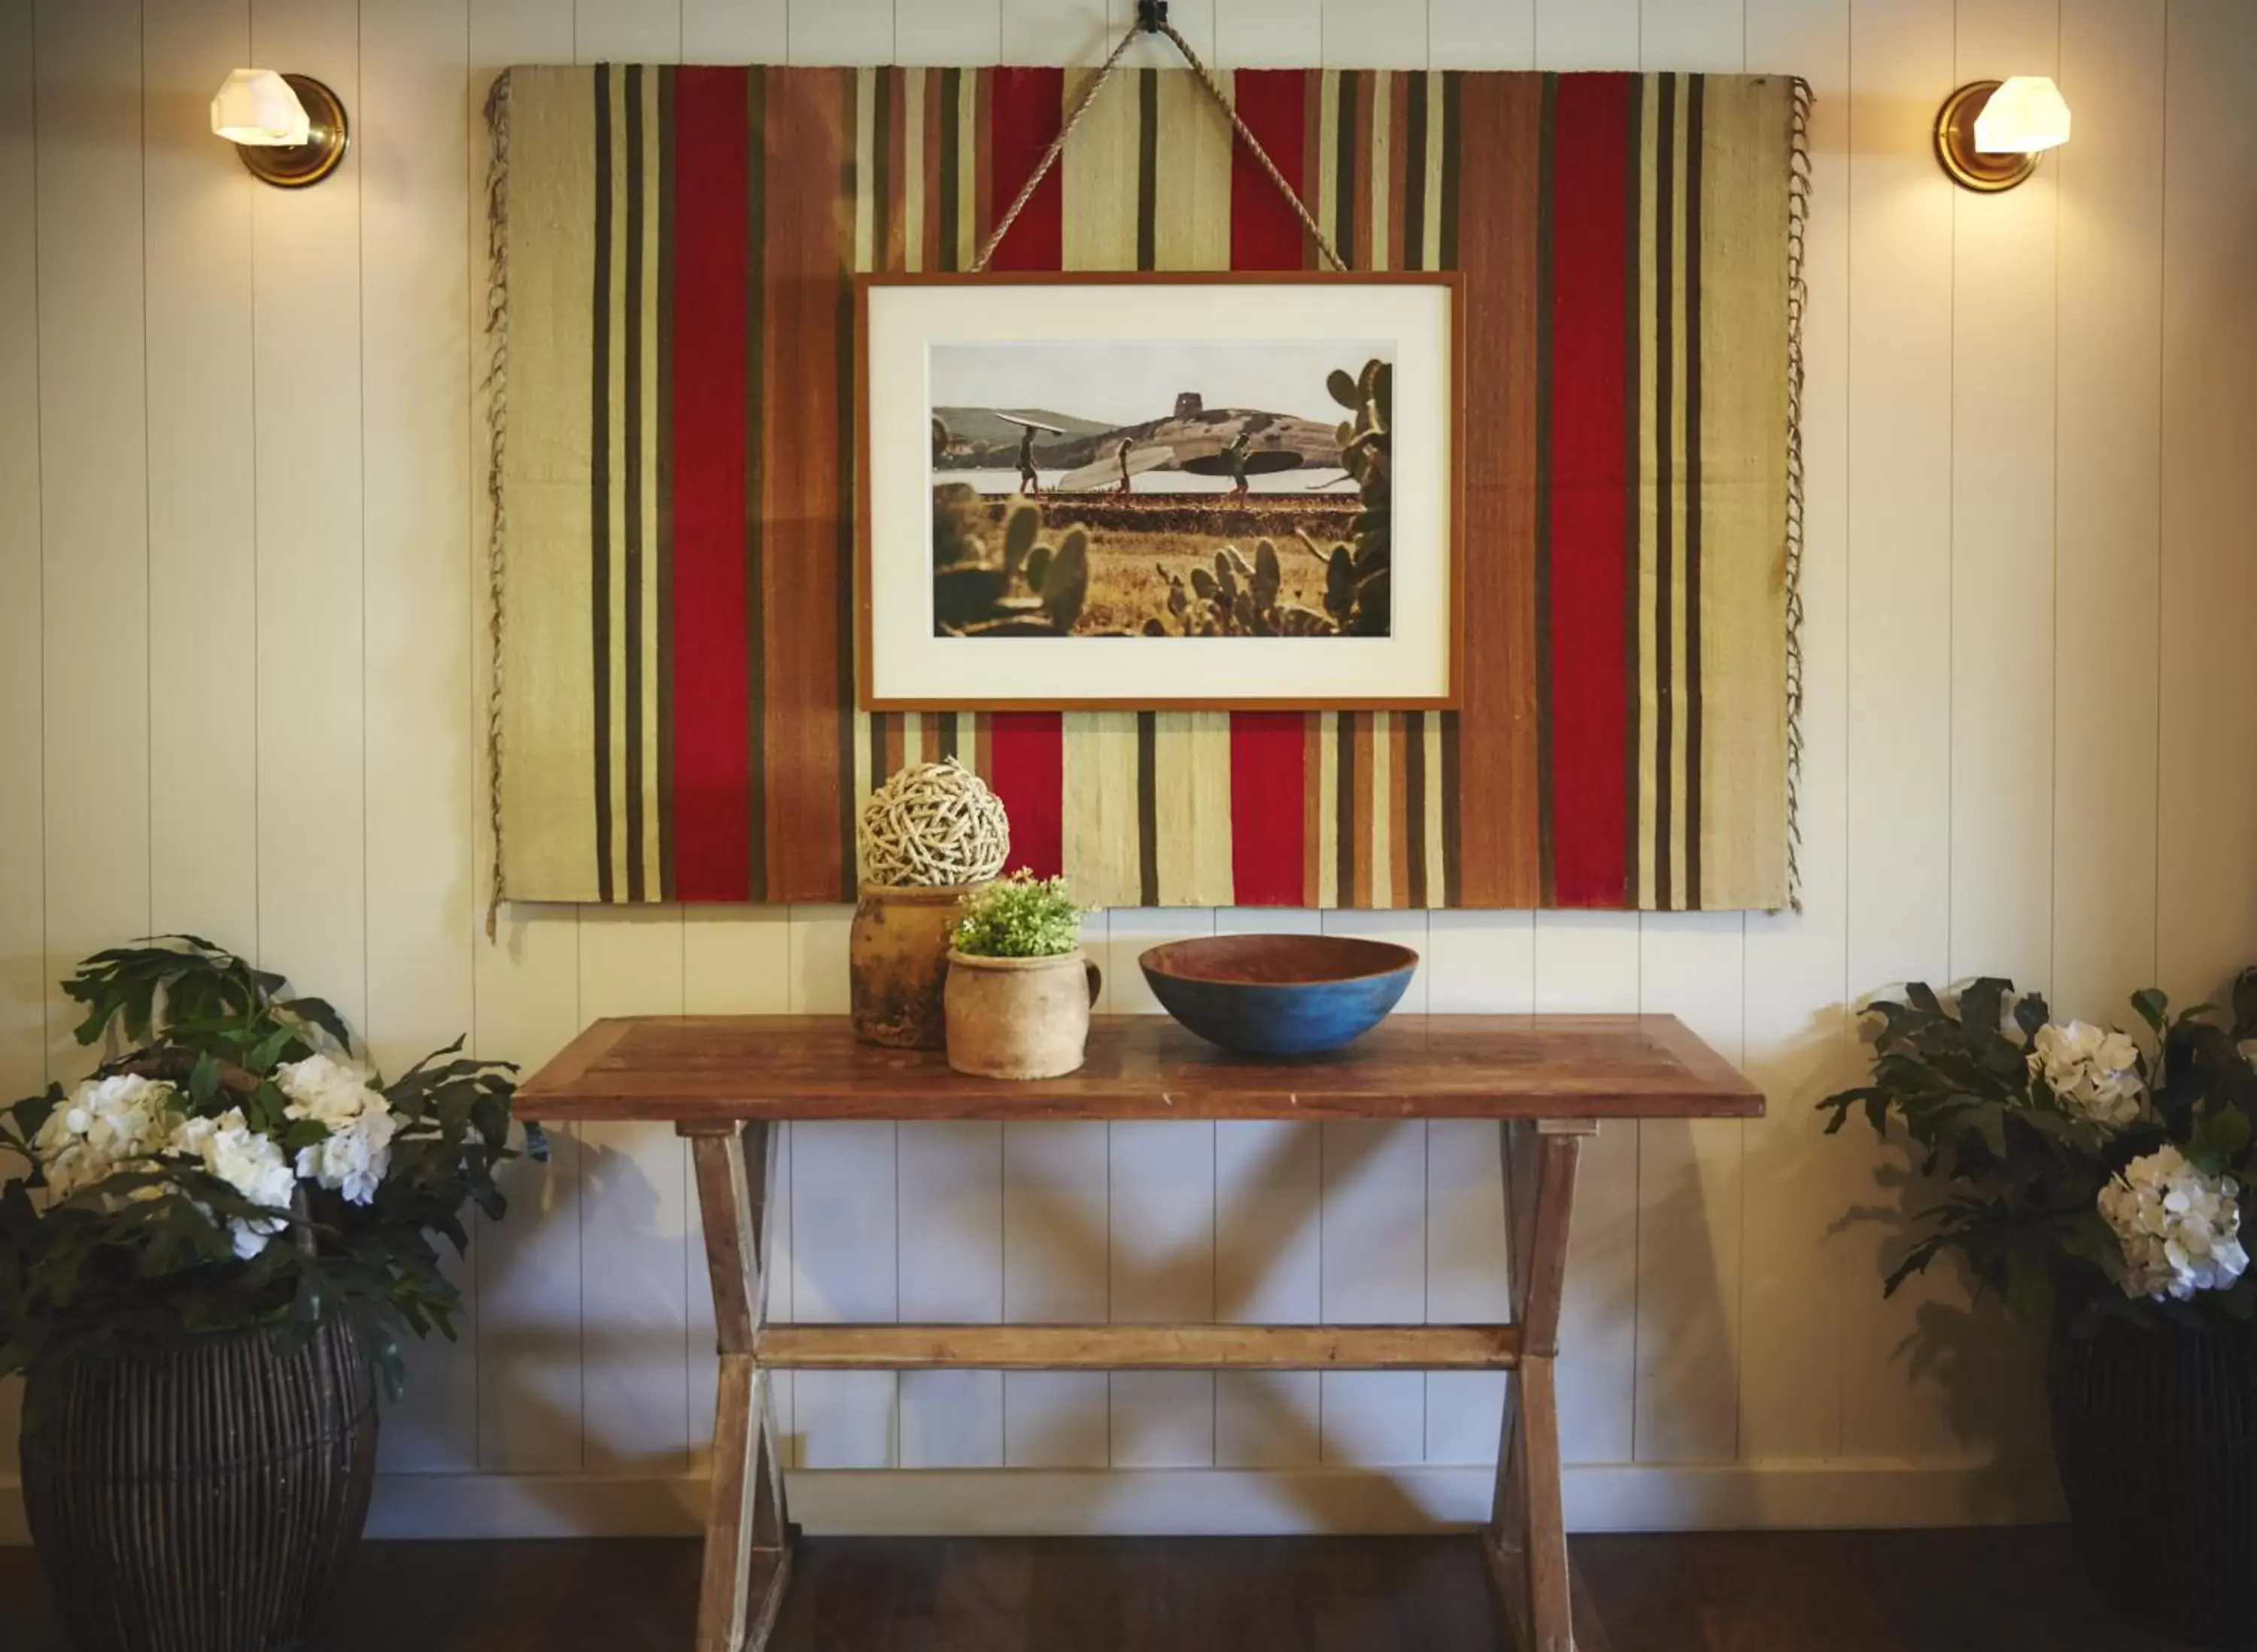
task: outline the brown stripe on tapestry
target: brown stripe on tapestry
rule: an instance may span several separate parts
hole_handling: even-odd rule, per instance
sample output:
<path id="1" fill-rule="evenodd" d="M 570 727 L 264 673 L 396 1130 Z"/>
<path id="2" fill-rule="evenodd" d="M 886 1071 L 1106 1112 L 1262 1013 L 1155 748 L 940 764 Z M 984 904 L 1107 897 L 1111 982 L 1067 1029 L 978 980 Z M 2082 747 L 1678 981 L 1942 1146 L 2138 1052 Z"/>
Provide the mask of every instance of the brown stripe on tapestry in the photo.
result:
<path id="1" fill-rule="evenodd" d="M 1369 907 L 1374 895 L 1375 799 L 1376 759 L 1374 751 L 1375 713 L 1360 712 L 1343 718 L 1344 735 L 1352 743 L 1353 759 L 1343 759 L 1343 773 L 1352 773 L 1353 782 L 1350 816 L 1341 823 L 1344 837 L 1352 840 L 1353 895 L 1344 888 L 1341 904 Z"/>
<path id="2" fill-rule="evenodd" d="M 893 116 L 881 152 L 884 158 L 883 184 L 875 195 L 885 231 L 874 265 L 881 270 L 893 272 L 905 268 L 907 236 L 906 203 L 907 136 L 909 124 L 909 77 L 914 71 L 895 67 L 885 71 Z"/>
<path id="3" fill-rule="evenodd" d="M 1383 227 L 1373 223 L 1372 177 L 1377 137 L 1374 126 L 1375 83 L 1383 71 L 1354 71 L 1352 94 L 1349 72 L 1344 72 L 1340 120 L 1341 140 L 1345 146 L 1343 181 L 1348 198 L 1347 211 L 1352 229 L 1345 245 L 1351 267 L 1361 270 L 1373 269 L 1375 244 L 1383 248 Z"/>
<path id="4" fill-rule="evenodd" d="M 898 713 L 872 713 L 868 718 L 866 742 L 872 790 L 881 787 L 902 765 L 905 715 Z"/>
<path id="5" fill-rule="evenodd" d="M 1159 71 L 1145 68 L 1136 72 L 1138 103 L 1136 241 L 1137 270 L 1152 272 L 1157 266 L 1157 228 Z M 1156 897 L 1148 894 L 1144 905 L 1155 904 Z"/>
<path id="6" fill-rule="evenodd" d="M 1458 269 L 1462 74 L 1453 72 L 1442 75 L 1442 147 L 1439 209 L 1439 246 L 1433 267 L 1453 270 Z M 1459 763 L 1460 714 L 1454 710 L 1440 713 L 1441 865 L 1441 903 L 1454 907 L 1460 903 L 1461 890 L 1461 839 Z M 1455 554 L 1466 554 L 1463 543 L 1455 547 Z"/>
<path id="7" fill-rule="evenodd" d="M 654 653 L 657 706 L 657 843 L 661 900 L 676 898 L 674 823 L 676 816 L 673 697 L 674 526 L 673 404 L 674 320 L 673 287 L 676 199 L 675 67 L 667 65 L 658 71 L 659 196 L 658 200 L 656 363 L 657 647 Z"/>
<path id="8" fill-rule="evenodd" d="M 963 72 L 956 67 L 941 70 L 937 119 L 937 238 L 934 260 L 929 267 L 945 272 L 957 271 L 962 166 L 959 141 Z"/>
<path id="9" fill-rule="evenodd" d="M 631 902 L 645 900 L 643 704 L 645 653 L 643 506 L 643 326 L 645 280 L 644 66 L 630 65 L 624 69 L 626 182 L 624 260 L 625 303 L 620 322 L 624 341 L 624 636 L 625 818 L 626 897 Z"/>
<path id="10" fill-rule="evenodd" d="M 926 760 L 936 761 L 959 757 L 959 713 L 942 712 L 935 717 L 931 748 L 928 752 Z"/>
<path id="11" fill-rule="evenodd" d="M 1354 242 L 1357 220 L 1356 149 L 1358 71 L 1343 69 L 1334 74 L 1334 154 L 1328 159 L 1334 175 L 1334 192 L 1335 222 L 1331 234 L 1335 248 L 1341 251 L 1352 268 L 1368 268 L 1366 257 L 1359 253 Z"/>
<path id="12" fill-rule="evenodd" d="M 593 194 L 592 369 L 590 465 L 591 645 L 593 656 L 593 773 L 598 901 L 614 900 L 612 794 L 610 545 L 612 390 L 610 381 L 610 348 L 613 199 L 612 153 L 612 76 L 609 66 L 598 66 L 593 76 L 596 152 Z"/>
<path id="13" fill-rule="evenodd" d="M 1461 711 L 1446 717 L 1443 746 L 1447 814 L 1446 897 L 1453 906 L 1526 907 L 1541 902 L 1536 683 L 1539 632 L 1534 574 L 1538 552 L 1538 386 L 1539 189 L 1547 81 L 1531 76 L 1454 75 L 1455 112 L 1446 155 L 1445 258 L 1464 272 L 1468 290 L 1490 295 L 1466 307 L 1464 359 L 1492 364 L 1465 386 L 1463 600 L 1467 612 L 1485 617 L 1479 646 L 1463 649 Z"/>
<path id="14" fill-rule="evenodd" d="M 1397 904 L 1406 906 L 1433 905 L 1427 852 L 1427 810 L 1426 713 L 1414 711 L 1403 714 L 1402 773 L 1405 801 L 1404 881 L 1397 892 Z"/>
<path id="15" fill-rule="evenodd" d="M 992 168 L 985 165 L 971 164 L 972 186 L 962 217 L 962 263 L 968 268 L 993 227 L 994 203 L 990 200 Z M 985 156 L 993 129 L 992 111 L 994 72 L 991 67 L 973 71 L 968 95 L 971 101 L 970 121 L 959 124 L 959 148 L 968 137 L 973 156 Z"/>
<path id="16" fill-rule="evenodd" d="M 1424 72 L 1396 71 L 1384 75 L 1388 102 L 1388 139 L 1385 242 L 1388 251 L 1387 268 L 1397 270 L 1407 268 L 1406 249 L 1417 234 L 1406 207 L 1407 174 L 1421 169 L 1410 166 L 1412 148 L 1409 139 L 1408 109 L 1413 84 L 1423 85 Z"/>
<path id="17" fill-rule="evenodd" d="M 1355 821 L 1355 713 L 1334 713 L 1333 740 L 1335 776 L 1334 795 L 1330 803 L 1334 812 L 1336 853 L 1334 904 L 1344 907 L 1354 905 L 1356 838 Z"/>
<path id="18" fill-rule="evenodd" d="M 1323 796 L 1321 783 L 1324 713 L 1311 712 L 1303 714 L 1303 865 L 1304 868 L 1303 906 L 1312 909 L 1320 907 L 1323 871 L 1319 852 L 1322 839 L 1322 817 L 1331 801 Z M 1319 72 L 1312 71 L 1312 94 L 1316 90 L 1312 79 Z"/>
<path id="19" fill-rule="evenodd" d="M 1679 76 L 1666 74 L 1659 80 L 1656 129 L 1657 222 L 1654 286 L 1656 310 L 1654 484 L 1658 505 L 1655 525 L 1655 569 L 1656 794 L 1654 802 L 1655 907 L 1664 910 L 1675 908 L 1675 793 L 1673 755 L 1675 750 L 1675 602 L 1677 548 L 1675 540 L 1676 349 L 1676 106 Z"/>
<path id="20" fill-rule="evenodd" d="M 1557 117 L 1558 75 L 1548 72 L 1541 79 L 1543 109 L 1538 148 L 1535 296 L 1535 403 L 1533 607 L 1537 830 L 1541 902 L 1547 907 L 1554 904 L 1550 678 L 1550 524 L 1552 300 L 1553 157 Z"/>
<path id="21" fill-rule="evenodd" d="M 1136 713 L 1136 828 L 1138 848 L 1140 904 L 1148 907 L 1160 905 L 1157 807 L 1157 713 L 1148 710 Z"/>
<path id="22" fill-rule="evenodd" d="M 1683 806 L 1686 867 L 1682 903 L 1688 910 L 1701 907 L 1702 687 L 1701 567 L 1702 386 L 1701 251 L 1703 121 L 1706 75 L 1690 76 L 1686 152 L 1685 368 L 1684 398 L 1686 406 L 1684 597 L 1686 703 L 1685 707 L 1686 791 Z"/>
<path id="23" fill-rule="evenodd" d="M 1406 160 L 1398 193 L 1403 229 L 1400 266 L 1404 269 L 1427 268 L 1433 250 L 1425 244 L 1427 171 L 1429 75 L 1415 71 L 1404 77 L 1403 128 Z"/>
<path id="24" fill-rule="evenodd" d="M 918 230 L 921 237 L 918 269 L 930 272 L 942 269 L 942 241 L 952 236 L 953 229 L 942 208 L 941 186 L 945 156 L 954 141 L 953 133 L 945 118 L 946 69 L 918 70 L 923 76 L 923 128 L 922 158 L 922 217 Z"/>
<path id="25" fill-rule="evenodd" d="M 748 900 L 757 902 L 769 900 L 768 802 L 767 665 L 767 545 L 765 498 L 768 476 L 766 393 L 768 357 L 765 296 L 768 292 L 768 189 L 765 161 L 768 75 L 763 66 L 747 68 L 748 152 L 746 220 L 747 272 L 745 383 L 745 477 L 746 519 L 745 620 L 746 639 L 747 745 Z"/>
<path id="26" fill-rule="evenodd" d="M 882 157 L 886 143 L 887 80 L 883 71 L 841 70 L 839 79 L 843 101 L 841 156 L 837 182 L 844 232 L 834 245 L 846 249 L 845 257 L 833 257 L 835 441 L 838 455 L 832 519 L 835 559 L 830 575 L 834 607 L 832 648 L 835 696 L 831 709 L 838 766 L 835 780 L 837 858 L 831 872 L 831 898 L 855 898 L 857 805 L 853 782 L 856 689 L 852 640 L 856 636 L 854 586 L 857 441 L 853 237 L 860 192 L 869 181 L 860 175 L 858 101 L 867 75 L 870 88 L 874 152 Z"/>

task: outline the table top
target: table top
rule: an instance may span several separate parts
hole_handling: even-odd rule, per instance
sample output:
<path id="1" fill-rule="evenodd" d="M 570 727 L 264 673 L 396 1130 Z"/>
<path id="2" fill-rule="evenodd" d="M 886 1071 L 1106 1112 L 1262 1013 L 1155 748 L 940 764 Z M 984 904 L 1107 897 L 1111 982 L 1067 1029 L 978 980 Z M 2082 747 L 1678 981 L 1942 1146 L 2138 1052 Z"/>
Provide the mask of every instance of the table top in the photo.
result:
<path id="1" fill-rule="evenodd" d="M 1210 1046 L 1163 1015 L 1096 1017 L 1084 1068 L 1060 1079 L 1005 1082 L 955 1073 L 939 1053 L 889 1049 L 857 1041 L 846 1016 L 626 1017 L 597 1021 L 516 1091 L 517 1115 L 552 1122 L 646 1119 L 707 1126 L 748 1119 L 1130 1119 L 1485 1118 L 1581 1119 L 1760 1116 L 1762 1092 L 1671 1015 L 1396 1015 L 1343 1049 L 1287 1061 L 1235 1056 Z"/>

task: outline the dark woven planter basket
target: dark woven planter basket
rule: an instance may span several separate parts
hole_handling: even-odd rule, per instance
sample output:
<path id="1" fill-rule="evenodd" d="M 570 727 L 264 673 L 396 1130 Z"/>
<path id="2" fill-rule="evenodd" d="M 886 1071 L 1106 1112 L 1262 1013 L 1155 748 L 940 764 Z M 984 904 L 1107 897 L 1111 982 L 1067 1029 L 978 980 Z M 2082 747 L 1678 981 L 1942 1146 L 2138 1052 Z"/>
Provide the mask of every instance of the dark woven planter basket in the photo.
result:
<path id="1" fill-rule="evenodd" d="M 2048 1386 L 2055 1456 L 2083 1566 L 2105 1599 L 2127 1619 L 2176 1638 L 2220 1648 L 2257 1648 L 2257 1333 L 2239 1326 L 2207 1332 L 2110 1323 L 2089 1338 L 2068 1334 L 2066 1311 L 2056 1317 L 2048 1364 Z"/>
<path id="2" fill-rule="evenodd" d="M 251 1332 L 196 1341 L 158 1355 L 83 1357 L 34 1371 L 27 1397 L 23 1478 L 26 1511 L 43 1571 L 77 1652 L 273 1652 L 306 1644 L 358 1543 L 372 1486 L 378 1423 L 371 1371 L 349 1324 L 333 1318 L 305 1345 L 286 1353 L 272 1333 Z"/>

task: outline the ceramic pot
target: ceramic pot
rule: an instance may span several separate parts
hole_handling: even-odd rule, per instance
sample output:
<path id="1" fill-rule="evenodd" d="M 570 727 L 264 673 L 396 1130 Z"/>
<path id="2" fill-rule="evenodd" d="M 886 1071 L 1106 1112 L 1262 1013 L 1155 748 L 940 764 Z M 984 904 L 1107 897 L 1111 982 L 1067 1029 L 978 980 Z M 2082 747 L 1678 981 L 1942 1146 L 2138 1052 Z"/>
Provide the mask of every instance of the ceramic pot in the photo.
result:
<path id="1" fill-rule="evenodd" d="M 976 1076 L 1010 1079 L 1046 1078 L 1073 1072 L 1083 1064 L 1091 1011 L 1100 985 L 1100 969 L 1078 949 L 1064 955 L 1035 958 L 977 957 L 952 950 L 945 991 L 947 1055 L 952 1069 Z"/>
<path id="2" fill-rule="evenodd" d="M 895 1048 L 940 1049 L 945 1043 L 943 991 L 953 931 L 979 884 L 937 886 L 874 885 L 863 883 L 850 933 L 850 986 L 852 1024 L 857 1036 L 865 1041 Z"/>
<path id="3" fill-rule="evenodd" d="M 301 1345 L 273 1327 L 198 1338 L 154 1351 L 88 1352 L 32 1368 L 22 1451 L 24 1504 L 39 1561 L 72 1644 L 84 1652 L 276 1652 L 310 1645 L 359 1540 L 372 1488 L 378 1429 L 373 1373 L 349 1321 L 334 1315 Z"/>

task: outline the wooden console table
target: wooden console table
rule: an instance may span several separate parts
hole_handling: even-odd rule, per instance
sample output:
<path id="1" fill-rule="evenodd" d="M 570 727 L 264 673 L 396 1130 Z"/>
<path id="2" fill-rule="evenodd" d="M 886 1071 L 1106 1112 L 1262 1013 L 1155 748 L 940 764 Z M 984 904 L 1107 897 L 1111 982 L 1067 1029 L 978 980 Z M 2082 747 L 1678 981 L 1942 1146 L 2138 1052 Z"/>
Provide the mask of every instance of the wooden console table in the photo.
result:
<path id="1" fill-rule="evenodd" d="M 855 1042 L 845 1017 L 723 1017 L 599 1020 L 517 1091 L 517 1113 L 546 1121 L 669 1121 L 690 1140 L 711 1278 L 721 1363 L 697 1640 L 699 1652 L 758 1652 L 768 1638 L 787 1585 L 793 1538 L 764 1380 L 770 1369 L 1502 1370 L 1511 1372 L 1492 1514 L 1483 1542 L 1507 1618 L 1524 1652 L 1573 1652 L 1558 1434 L 1555 1357 L 1574 1183 L 1581 1140 L 1607 1120 L 1760 1115 L 1760 1092 L 1673 1018 L 1661 1016 L 1399 1016 L 1334 1055 L 1278 1063 L 1228 1058 L 1161 1016 L 1099 1018 L 1083 1070 L 1061 1079 L 1015 1084 L 956 1075 L 937 1055 L 883 1049 Z M 1463 1325 L 765 1324 L 776 1124 L 795 1119 L 902 1120 L 1377 1119 L 1496 1119 L 1503 1129 L 1504 1193 L 1511 1222 L 1511 1324 Z"/>

